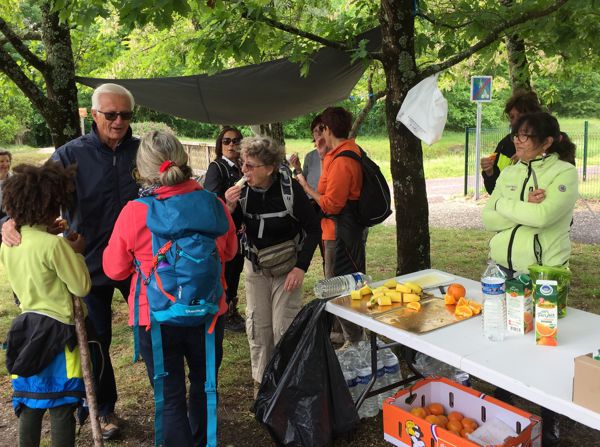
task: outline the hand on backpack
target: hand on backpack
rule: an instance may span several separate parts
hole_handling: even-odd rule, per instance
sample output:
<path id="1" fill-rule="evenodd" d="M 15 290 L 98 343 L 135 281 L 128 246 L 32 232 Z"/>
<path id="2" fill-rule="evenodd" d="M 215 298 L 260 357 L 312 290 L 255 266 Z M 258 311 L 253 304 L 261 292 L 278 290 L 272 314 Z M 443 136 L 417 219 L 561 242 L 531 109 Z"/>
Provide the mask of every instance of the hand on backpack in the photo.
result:
<path id="1" fill-rule="evenodd" d="M 284 291 L 292 291 L 299 287 L 303 286 L 302 285 L 305 273 L 303 270 L 295 266 L 287 275 L 286 280 L 284 286 Z"/>

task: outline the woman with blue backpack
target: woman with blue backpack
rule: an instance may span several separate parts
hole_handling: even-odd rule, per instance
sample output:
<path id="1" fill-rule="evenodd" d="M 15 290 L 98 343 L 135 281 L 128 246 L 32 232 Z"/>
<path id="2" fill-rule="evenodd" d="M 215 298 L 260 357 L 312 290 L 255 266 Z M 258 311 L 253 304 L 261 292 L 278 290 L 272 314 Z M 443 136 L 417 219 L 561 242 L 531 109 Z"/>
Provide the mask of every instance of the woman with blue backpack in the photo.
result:
<path id="1" fill-rule="evenodd" d="M 221 263 L 231 260 L 237 251 L 237 239 L 232 218 L 224 203 L 193 180 L 186 153 L 180 142 L 170 133 L 153 131 L 142 137 L 136 160 L 137 166 L 143 185 L 139 199 L 129 202 L 120 213 L 103 257 L 104 272 L 111 278 L 121 280 L 133 274 L 128 302 L 130 310 L 129 324 L 134 328 L 135 357 L 141 352 L 155 395 L 155 445 L 204 447 L 216 445 L 216 376 L 221 362 L 224 327 L 222 315 L 227 312 Z M 186 399 L 186 362 L 189 370 L 189 388 Z"/>
<path id="2" fill-rule="evenodd" d="M 319 219 L 307 196 L 296 180 L 292 179 L 289 169 L 281 166 L 284 160 L 284 149 L 271 139 L 264 137 L 251 137 L 242 139 L 241 145 L 242 171 L 246 185 L 234 185 L 226 191 L 225 197 L 230 210 L 241 208 L 245 229 L 244 238 L 246 258 L 244 266 L 246 302 L 246 331 L 250 347 L 252 372 L 255 395 L 262 380 L 263 374 L 275 347 L 302 307 L 302 286 L 305 273 L 308 269 L 315 249 L 322 237 Z"/>

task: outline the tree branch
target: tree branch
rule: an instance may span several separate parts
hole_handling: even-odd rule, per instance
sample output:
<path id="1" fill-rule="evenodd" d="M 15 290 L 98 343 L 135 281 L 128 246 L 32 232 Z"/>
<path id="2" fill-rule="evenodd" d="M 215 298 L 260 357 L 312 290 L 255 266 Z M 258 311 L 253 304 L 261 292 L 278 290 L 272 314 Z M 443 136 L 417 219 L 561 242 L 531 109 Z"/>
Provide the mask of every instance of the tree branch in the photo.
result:
<path id="1" fill-rule="evenodd" d="M 47 67 L 44 61 L 43 61 L 30 51 L 20 38 L 9 26 L 4 19 L 0 17 L 0 30 L 4 35 L 9 43 L 11 43 L 15 50 L 33 67 L 43 73 L 47 70 Z"/>
<path id="2" fill-rule="evenodd" d="M 242 17 L 248 20 L 256 21 L 264 23 L 272 27 L 288 33 L 319 43 L 325 46 L 337 49 L 343 51 L 351 51 L 355 49 L 341 42 L 330 40 L 306 31 L 304 31 L 290 25 L 285 24 L 265 16 L 261 14 L 256 16 L 249 14 L 247 10 L 242 11 Z"/>
<path id="3" fill-rule="evenodd" d="M 41 39 L 41 35 L 39 32 L 35 32 L 31 31 L 24 34 L 20 36 L 18 36 L 19 40 L 24 41 L 40 41 Z M 0 39 L 0 46 L 2 46 L 7 43 L 9 43 L 9 40 L 5 37 L 1 38 Z"/>
<path id="4" fill-rule="evenodd" d="M 457 64 L 483 48 L 489 45 L 499 38 L 499 35 L 510 28 L 528 21 L 544 17 L 554 12 L 570 0 L 557 0 L 554 4 L 543 10 L 535 10 L 506 21 L 492 29 L 488 35 L 475 44 L 463 51 L 438 64 L 433 64 L 425 68 L 421 72 L 421 77 L 425 78 L 434 74 L 440 72 Z"/>
<path id="5" fill-rule="evenodd" d="M 364 107 L 359 113 L 356 118 L 353 124 L 349 134 L 349 138 L 354 138 L 357 134 L 358 130 L 365 120 L 369 112 L 373 108 L 377 101 L 386 95 L 386 89 L 373 94 L 372 81 L 374 71 L 372 70 L 369 75 L 368 82 L 367 80 L 368 95 L 367 100 Z"/>
<path id="6" fill-rule="evenodd" d="M 451 29 L 460 29 L 468 26 L 473 23 L 473 20 L 468 20 L 465 22 L 457 25 L 453 25 L 441 22 L 418 11 L 417 16 L 421 17 L 434 25 Z"/>
<path id="7" fill-rule="evenodd" d="M 47 115 L 46 110 L 47 103 L 48 101 L 42 90 L 31 80 L 27 77 L 23 71 L 4 48 L 0 47 L 0 72 L 2 72 L 12 80 L 30 100 L 32 104 L 40 113 L 44 117 Z"/>

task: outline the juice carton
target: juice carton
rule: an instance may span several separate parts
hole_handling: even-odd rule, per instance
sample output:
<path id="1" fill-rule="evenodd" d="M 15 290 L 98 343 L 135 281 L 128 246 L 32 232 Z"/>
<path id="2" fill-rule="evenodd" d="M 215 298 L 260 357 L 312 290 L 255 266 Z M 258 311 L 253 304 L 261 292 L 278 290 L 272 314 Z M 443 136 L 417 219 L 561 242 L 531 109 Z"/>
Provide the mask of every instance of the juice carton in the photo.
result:
<path id="1" fill-rule="evenodd" d="M 520 275 L 516 278 L 506 281 L 506 296 L 507 324 L 508 332 L 521 335 L 530 332 L 533 328 L 533 301 L 531 280 L 528 275 Z"/>
<path id="2" fill-rule="evenodd" d="M 537 280 L 534 294 L 535 306 L 535 326 L 536 344 L 548 346 L 557 346 L 558 300 L 558 284 L 556 280 Z"/>

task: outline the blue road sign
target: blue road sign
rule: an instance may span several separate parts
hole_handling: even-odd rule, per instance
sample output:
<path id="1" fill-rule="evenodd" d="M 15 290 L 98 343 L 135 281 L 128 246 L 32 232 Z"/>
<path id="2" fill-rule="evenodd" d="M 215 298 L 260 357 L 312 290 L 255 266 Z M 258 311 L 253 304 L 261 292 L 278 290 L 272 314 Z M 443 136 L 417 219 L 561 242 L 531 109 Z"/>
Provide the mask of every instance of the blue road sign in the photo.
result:
<path id="1" fill-rule="evenodd" d="M 471 79 L 471 101 L 478 102 L 490 102 L 492 99 L 492 76 L 473 76 Z"/>

